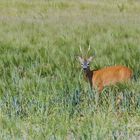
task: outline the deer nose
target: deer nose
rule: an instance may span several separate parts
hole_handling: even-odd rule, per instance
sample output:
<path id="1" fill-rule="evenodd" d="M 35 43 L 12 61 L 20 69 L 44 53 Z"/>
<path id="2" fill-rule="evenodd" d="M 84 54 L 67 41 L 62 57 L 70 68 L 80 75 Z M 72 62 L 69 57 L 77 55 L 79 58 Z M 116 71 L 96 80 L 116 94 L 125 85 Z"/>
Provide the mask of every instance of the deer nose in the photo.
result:
<path id="1" fill-rule="evenodd" d="M 86 70 L 87 68 L 88 67 L 83 67 L 83 70 Z"/>

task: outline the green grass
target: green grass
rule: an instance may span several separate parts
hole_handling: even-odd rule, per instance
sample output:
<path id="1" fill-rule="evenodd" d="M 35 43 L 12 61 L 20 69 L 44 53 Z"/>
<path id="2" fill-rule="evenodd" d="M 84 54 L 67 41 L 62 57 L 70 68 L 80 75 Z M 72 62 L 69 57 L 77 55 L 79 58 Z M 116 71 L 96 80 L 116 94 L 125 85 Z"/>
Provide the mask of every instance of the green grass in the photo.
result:
<path id="1" fill-rule="evenodd" d="M 83 0 L 70 1 L 64 0 L 11 0 L 1 0 L 0 3 L 0 139 L 4 140 L 35 139 L 54 139 L 58 140 L 65 139 L 78 139 L 111 140 L 134 139 L 139 138 L 140 132 L 140 44 L 140 19 L 139 15 L 140 9 L 140 1 L 124 0 L 112 1 L 103 0 L 99 1 Z M 90 66 L 94 69 L 98 69 L 107 66 L 121 64 L 129 67 L 133 69 L 134 75 L 132 81 L 125 84 L 120 84 L 110 87 L 106 87 L 99 98 L 96 92 L 89 89 L 89 84 L 84 81 L 82 74 L 80 65 L 75 56 L 82 54 L 79 50 L 79 45 L 86 53 L 88 46 L 88 42 L 92 46 L 88 56 L 95 55 L 94 60 Z M 119 107 L 116 106 L 116 99 L 118 95 L 122 97 L 122 101 Z"/>

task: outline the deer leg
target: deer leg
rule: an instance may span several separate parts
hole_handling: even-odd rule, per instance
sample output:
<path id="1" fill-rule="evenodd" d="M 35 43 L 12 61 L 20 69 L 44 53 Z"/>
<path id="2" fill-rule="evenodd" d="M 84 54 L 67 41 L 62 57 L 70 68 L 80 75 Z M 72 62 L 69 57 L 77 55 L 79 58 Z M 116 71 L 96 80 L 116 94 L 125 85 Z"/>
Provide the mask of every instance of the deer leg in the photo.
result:
<path id="1" fill-rule="evenodd" d="M 101 84 L 99 84 L 98 87 L 98 92 L 101 93 L 103 89 L 103 85 Z"/>

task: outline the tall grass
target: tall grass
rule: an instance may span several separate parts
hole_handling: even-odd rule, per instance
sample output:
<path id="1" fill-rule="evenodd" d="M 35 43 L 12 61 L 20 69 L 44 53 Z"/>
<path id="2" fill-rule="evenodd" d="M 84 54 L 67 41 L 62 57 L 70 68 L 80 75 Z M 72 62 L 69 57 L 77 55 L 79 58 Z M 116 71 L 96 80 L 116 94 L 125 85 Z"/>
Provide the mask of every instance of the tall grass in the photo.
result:
<path id="1" fill-rule="evenodd" d="M 99 2 L 98 1 L 82 0 L 72 1 L 60 0 L 56 1 L 34 0 L 29 1 L 25 0 L 21 1 L 17 0 L 2 0 L 0 3 L 0 89 L 0 139 L 52 139 L 111 139 L 134 139 L 139 138 L 140 131 L 140 62 L 139 64 L 140 56 L 140 27 L 139 29 L 140 21 L 139 15 L 140 9 L 140 3 L 137 1 L 107 1 L 103 0 Z M 89 42 L 91 46 L 91 50 L 87 56 L 94 55 L 95 57 L 91 67 L 97 69 L 107 66 L 121 64 L 129 67 L 133 69 L 134 75 L 132 81 L 127 83 L 117 85 L 105 88 L 99 98 L 96 91 L 91 91 L 88 84 L 83 79 L 81 68 L 76 56 L 81 54 L 79 48 L 80 44 L 85 53 Z M 118 107 L 116 104 L 116 100 L 119 95 L 122 99 Z"/>

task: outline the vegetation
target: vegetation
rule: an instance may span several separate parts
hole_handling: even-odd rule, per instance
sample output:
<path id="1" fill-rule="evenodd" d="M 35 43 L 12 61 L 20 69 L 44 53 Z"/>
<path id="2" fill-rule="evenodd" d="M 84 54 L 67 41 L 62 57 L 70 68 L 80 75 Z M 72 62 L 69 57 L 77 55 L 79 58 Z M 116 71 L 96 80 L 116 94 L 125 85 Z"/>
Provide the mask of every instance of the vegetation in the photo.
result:
<path id="1" fill-rule="evenodd" d="M 90 139 L 99 140 L 134 139 L 139 138 L 140 132 L 140 44 L 140 15 L 140 1 L 120 0 L 115 1 L 111 0 L 103 0 L 99 1 L 95 0 L 70 0 L 72 1 L 62 0 L 1 0 L 0 3 L 0 139 L 5 140 L 10 139 L 33 139 L 37 140 L 42 139 L 54 139 L 58 140 L 65 139 Z M 88 83 L 84 81 L 80 65 L 75 56 L 82 54 L 79 50 L 80 45 L 85 53 L 90 43 L 91 49 L 88 55 L 96 55 L 91 66 L 94 70 L 111 65 L 121 64 L 132 68 L 134 72 L 134 76 L 131 82 L 116 85 L 110 87 L 106 87 L 100 96 L 95 91 L 91 91 Z M 118 97 L 121 97 L 121 100 L 117 106 L 116 103 Z"/>

